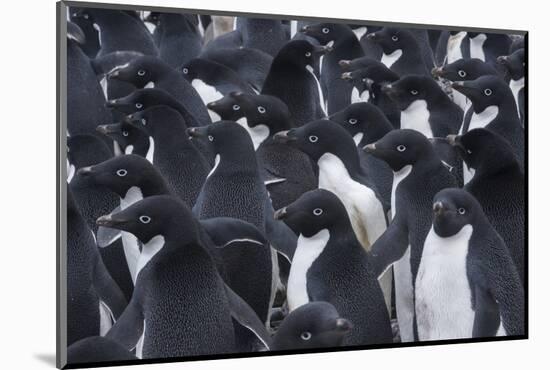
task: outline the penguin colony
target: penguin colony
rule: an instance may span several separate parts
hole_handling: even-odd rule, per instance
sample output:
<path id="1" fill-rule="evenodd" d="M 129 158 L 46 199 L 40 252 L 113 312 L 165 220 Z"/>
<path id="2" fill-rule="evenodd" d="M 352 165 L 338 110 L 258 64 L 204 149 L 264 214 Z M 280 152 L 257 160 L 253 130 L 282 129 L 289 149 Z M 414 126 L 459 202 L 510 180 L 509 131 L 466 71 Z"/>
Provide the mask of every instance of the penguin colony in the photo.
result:
<path id="1" fill-rule="evenodd" d="M 521 35 L 447 31 L 188 14 L 69 8 L 67 32 L 67 212 L 68 362 L 74 363 L 175 357 L 517 335 L 524 335 L 524 124 L 524 43 Z"/>

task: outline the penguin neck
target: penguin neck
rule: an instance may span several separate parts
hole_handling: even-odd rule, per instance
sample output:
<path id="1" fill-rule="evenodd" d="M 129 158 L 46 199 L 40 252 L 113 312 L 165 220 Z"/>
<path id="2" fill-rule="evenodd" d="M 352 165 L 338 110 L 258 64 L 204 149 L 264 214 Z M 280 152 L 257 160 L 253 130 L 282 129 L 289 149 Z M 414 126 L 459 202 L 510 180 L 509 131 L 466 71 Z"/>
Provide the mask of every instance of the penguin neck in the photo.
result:
<path id="1" fill-rule="evenodd" d="M 335 151 L 328 151 L 321 155 L 317 161 L 320 168 L 326 164 L 327 160 L 331 157 L 335 157 L 339 159 L 345 167 L 347 171 L 352 178 L 357 181 L 359 177 L 363 177 L 364 175 L 360 165 L 359 155 L 355 143 L 350 143 L 339 148 Z M 329 171 L 331 169 L 325 169 Z"/>

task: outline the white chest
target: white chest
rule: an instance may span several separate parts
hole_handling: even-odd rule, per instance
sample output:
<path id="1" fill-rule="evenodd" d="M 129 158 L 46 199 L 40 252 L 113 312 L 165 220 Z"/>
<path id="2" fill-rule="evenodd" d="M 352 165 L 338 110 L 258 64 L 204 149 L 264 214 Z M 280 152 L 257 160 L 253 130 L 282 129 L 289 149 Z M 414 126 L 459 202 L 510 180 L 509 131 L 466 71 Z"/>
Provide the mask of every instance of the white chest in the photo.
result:
<path id="1" fill-rule="evenodd" d="M 351 97 L 351 103 L 366 102 L 368 102 L 370 97 L 368 90 L 366 90 L 361 93 L 360 94 L 359 90 L 355 87 L 352 88 Z"/>
<path id="2" fill-rule="evenodd" d="M 387 68 L 391 68 L 392 65 L 399 60 L 403 53 L 401 49 L 396 50 L 390 54 L 385 54 L 385 52 L 382 56 L 381 61 Z"/>
<path id="3" fill-rule="evenodd" d="M 447 44 L 447 64 L 453 63 L 455 61 L 462 58 L 461 45 L 464 38 L 467 34 L 467 32 L 463 31 L 449 37 Z"/>
<path id="4" fill-rule="evenodd" d="M 309 297 L 307 291 L 307 272 L 313 263 L 323 251 L 327 244 L 330 237 L 328 229 L 323 229 L 313 236 L 308 238 L 302 235 L 299 236 L 295 253 L 292 262 L 288 280 L 287 295 L 290 312 L 291 311 L 309 302 Z"/>
<path id="5" fill-rule="evenodd" d="M 165 239 L 162 235 L 158 235 L 153 237 L 149 242 L 143 245 L 142 251 L 137 262 L 136 267 L 136 278 L 143 267 L 161 250 L 165 243 Z"/>
<path id="6" fill-rule="evenodd" d="M 469 100 L 465 95 L 455 90 L 454 90 L 452 95 L 452 99 L 455 104 L 456 104 L 465 111 L 466 111 L 467 105 L 468 107 Z"/>
<path id="7" fill-rule="evenodd" d="M 470 39 L 470 56 L 472 59 L 476 58 L 485 61 L 485 54 L 483 50 L 483 45 L 487 38 L 486 34 L 481 33 L 476 36 L 477 37 L 471 38 Z"/>
<path id="8" fill-rule="evenodd" d="M 432 340 L 462 338 L 468 338 L 472 336 L 473 325 L 475 313 L 472 307 L 471 291 L 467 276 L 466 263 L 469 241 L 473 230 L 471 225 L 466 225 L 456 234 L 447 238 L 441 238 L 431 229 L 425 241 L 422 257 L 416 280 L 416 308 L 419 340 Z"/>
<path id="9" fill-rule="evenodd" d="M 519 100 L 519 92 L 523 87 L 524 89 L 524 77 L 521 78 L 517 80 L 511 80 L 509 86 L 513 94 L 518 112 L 518 117 L 520 117 Z"/>
<path id="10" fill-rule="evenodd" d="M 330 191 L 337 195 L 344 205 L 349 217 L 355 233 L 358 239 L 363 246 L 367 250 L 386 229 L 386 225 L 383 208 L 372 189 L 352 179 L 342 160 L 333 154 L 329 153 L 325 153 L 318 161 L 319 171 L 319 188 L 325 189 Z"/>
<path id="11" fill-rule="evenodd" d="M 420 132 L 429 138 L 433 138 L 433 133 L 429 121 L 430 114 L 427 106 L 427 102 L 424 100 L 417 100 L 412 103 L 406 109 L 401 112 L 401 129 L 412 129 Z"/>
<path id="12" fill-rule="evenodd" d="M 261 124 L 257 125 L 254 127 L 250 127 L 247 123 L 247 118 L 243 117 L 236 121 L 238 123 L 244 128 L 246 129 L 250 136 L 252 140 L 255 150 L 257 150 L 260 144 L 268 137 L 270 132 L 269 128 L 265 125 Z"/>
<path id="13" fill-rule="evenodd" d="M 468 130 L 468 131 L 472 130 L 476 128 L 484 128 L 496 118 L 498 114 L 499 110 L 498 106 L 494 105 L 493 106 L 489 106 L 485 108 L 482 112 L 478 113 L 473 112 Z"/>
<path id="14" fill-rule="evenodd" d="M 355 29 L 353 31 L 355 34 L 358 40 L 360 41 L 362 37 L 366 34 L 368 30 L 367 27 L 363 26 Z"/>
<path id="15" fill-rule="evenodd" d="M 358 146 L 360 143 L 364 135 L 362 132 L 360 132 L 356 134 L 353 137 L 353 139 L 356 145 Z"/>
<path id="16" fill-rule="evenodd" d="M 214 165 L 209 173 L 208 172 L 207 179 L 214 173 L 218 166 L 220 161 L 220 155 L 218 154 L 217 153 L 215 157 L 215 161 Z"/>
<path id="17" fill-rule="evenodd" d="M 74 165 L 70 163 L 68 159 L 67 160 L 67 181 L 69 184 L 74 176 L 76 170 Z"/>
<path id="18" fill-rule="evenodd" d="M 191 84 L 195 89 L 202 99 L 204 104 L 206 105 L 211 102 L 221 99 L 224 95 L 213 86 L 207 84 L 199 79 L 193 79 Z M 220 120 L 220 116 L 212 110 L 208 110 L 210 116 L 212 121 L 215 122 Z"/>
<path id="19" fill-rule="evenodd" d="M 122 231 L 121 234 L 121 238 L 124 252 L 129 271 L 133 282 L 135 283 L 137 275 L 137 271 L 136 267 L 140 256 L 139 243 L 136 237 L 130 233 Z M 124 198 L 122 198 L 120 207 L 122 211 L 143 198 L 140 188 L 134 186 L 128 190 Z"/>
<path id="20" fill-rule="evenodd" d="M 325 116 L 327 116 L 327 109 L 325 101 L 321 87 L 320 83 L 316 75 L 315 75 L 313 67 L 309 65 L 306 66 L 307 71 L 311 74 L 314 79 L 315 83 L 317 87 L 320 104 L 321 107 Z M 320 63 L 322 62 L 321 60 Z"/>
<path id="21" fill-rule="evenodd" d="M 396 210 L 396 190 L 400 182 L 404 180 L 410 173 L 412 170 L 412 165 L 407 165 L 398 171 L 394 172 L 393 177 L 391 197 L 391 212 L 392 220 L 395 216 Z"/>

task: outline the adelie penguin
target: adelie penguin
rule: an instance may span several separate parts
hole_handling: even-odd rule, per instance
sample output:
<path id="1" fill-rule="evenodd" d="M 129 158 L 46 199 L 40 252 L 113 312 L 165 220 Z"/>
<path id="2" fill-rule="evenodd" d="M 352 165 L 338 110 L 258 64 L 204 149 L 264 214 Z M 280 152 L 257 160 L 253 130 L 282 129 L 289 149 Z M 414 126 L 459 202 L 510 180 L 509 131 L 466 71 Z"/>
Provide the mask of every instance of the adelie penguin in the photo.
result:
<path id="1" fill-rule="evenodd" d="M 385 27 L 381 30 L 367 35 L 368 38 L 377 43 L 382 47 L 383 51 L 381 62 L 393 71 L 402 76 L 409 74 L 429 75 L 429 70 L 425 63 L 420 46 L 414 35 L 409 30 L 390 27 Z"/>
<path id="2" fill-rule="evenodd" d="M 238 17 L 236 20 L 239 33 L 240 31 L 242 42 L 242 46 L 246 48 L 251 48 L 260 50 L 274 57 L 288 40 L 288 35 L 281 21 L 274 19 L 265 19 L 245 17 Z"/>
<path id="3" fill-rule="evenodd" d="M 499 135 L 485 129 L 474 129 L 461 136 L 449 136 L 448 139 L 451 144 L 456 147 L 466 165 L 474 174 L 472 179 L 465 185 L 465 189 L 476 197 L 489 221 L 502 237 L 509 250 L 517 269 L 520 279 L 524 281 L 524 270 L 525 226 L 524 222 L 525 212 L 525 189 L 524 174 L 511 146 Z"/>
<path id="4" fill-rule="evenodd" d="M 509 86 L 513 94 L 518 110 L 518 114 L 520 117 L 523 124 L 524 122 L 524 90 L 525 70 L 524 49 L 520 48 L 508 56 L 500 56 L 497 58 L 497 62 L 505 67 L 508 75 L 510 79 Z"/>
<path id="5" fill-rule="evenodd" d="M 273 139 L 276 133 L 294 128 L 294 124 L 287 106 L 278 98 L 266 95 L 250 95 L 238 93 L 231 93 L 222 99 L 209 104 L 209 108 L 219 114 L 223 119 L 234 120 L 245 128 L 251 136 L 262 172 L 262 176 L 275 210 L 294 201 L 302 194 L 317 187 L 317 179 L 311 162 L 308 156 L 299 150 L 280 143 Z"/>
<path id="6" fill-rule="evenodd" d="M 202 48 L 202 38 L 195 24 L 192 23 L 185 14 L 169 13 L 161 13 L 158 19 L 158 25 L 155 31 L 155 36 L 158 40 L 159 57 L 171 67 L 177 69 L 199 55 Z"/>
<path id="7" fill-rule="evenodd" d="M 98 225 L 119 229 L 134 234 L 143 244 L 142 255 L 146 260 L 138 278 L 132 299 L 124 313 L 107 334 L 107 338 L 114 340 L 129 350 L 136 349 L 137 358 L 159 358 L 236 352 L 233 318 L 242 323 L 260 334 L 268 347 L 270 339 L 261 323 L 250 308 L 223 283 L 209 255 L 200 243 L 197 223 L 189 209 L 179 199 L 168 196 L 152 196 L 144 199 L 118 213 L 101 217 L 97 221 Z"/>
<path id="8" fill-rule="evenodd" d="M 470 51 L 470 58 L 476 58 L 486 62 L 495 63 L 499 56 L 508 54 L 512 41 L 508 34 L 468 32 L 469 45 Z"/>
<path id="9" fill-rule="evenodd" d="M 324 86 L 327 92 L 325 99 L 327 103 L 327 113 L 329 115 L 346 107 L 351 103 L 352 91 L 352 86 L 341 79 L 341 69 L 338 63 L 341 59 L 350 60 L 364 56 L 363 50 L 359 41 L 350 27 L 344 24 L 322 23 L 304 26 L 301 31 L 307 35 L 316 39 L 322 45 L 330 46 L 333 50 L 320 60 L 320 70 L 321 82 Z"/>
<path id="10" fill-rule="evenodd" d="M 343 345 L 392 343 L 392 333 L 389 318 L 381 288 L 370 264 L 369 258 L 356 237 L 345 207 L 335 194 L 327 190 L 317 189 L 304 194 L 295 202 L 277 211 L 275 217 L 283 220 L 299 235 L 298 243 L 291 267 L 287 291 L 288 304 L 291 312 L 310 302 L 325 301 L 331 303 L 342 316 L 353 322 L 353 329 L 344 337 Z"/>
<path id="11" fill-rule="evenodd" d="M 461 189 L 445 189 L 436 194 L 433 205 L 433 224 L 426 239 L 418 274 L 416 278 L 416 309 L 419 340 L 459 339 L 524 334 L 524 291 L 513 261 L 503 240 L 485 216 L 481 207 L 474 196 Z"/>
<path id="12" fill-rule="evenodd" d="M 436 193 L 445 188 L 456 186 L 455 178 L 441 162 L 429 140 L 418 131 L 406 129 L 392 131 L 376 142 L 368 145 L 364 149 L 387 163 L 394 172 L 391 204 L 392 220 L 387 229 L 373 245 L 370 252 L 375 272 L 379 277 L 389 266 L 393 265 L 395 284 L 396 311 L 402 342 L 414 341 L 417 337 L 415 325 L 414 292 L 414 284 L 421 258 L 425 240 L 431 226 L 432 216 L 432 200 Z"/>
<path id="13" fill-rule="evenodd" d="M 441 89 L 435 80 L 427 76 L 412 75 L 408 75 L 393 83 L 387 85 L 382 88 L 382 92 L 389 96 L 397 105 L 401 110 L 400 124 L 401 129 L 414 129 L 429 138 L 438 137 L 445 137 L 450 134 L 454 134 L 458 133 L 462 122 L 463 112 Z"/>
<path id="14" fill-rule="evenodd" d="M 261 94 L 276 96 L 282 100 L 288 107 L 292 116 L 299 126 L 313 120 L 327 116 L 325 101 L 320 83 L 314 72 L 315 60 L 332 49 L 326 46 L 315 46 L 304 40 L 293 40 L 284 45 L 274 58 L 267 76 Z"/>

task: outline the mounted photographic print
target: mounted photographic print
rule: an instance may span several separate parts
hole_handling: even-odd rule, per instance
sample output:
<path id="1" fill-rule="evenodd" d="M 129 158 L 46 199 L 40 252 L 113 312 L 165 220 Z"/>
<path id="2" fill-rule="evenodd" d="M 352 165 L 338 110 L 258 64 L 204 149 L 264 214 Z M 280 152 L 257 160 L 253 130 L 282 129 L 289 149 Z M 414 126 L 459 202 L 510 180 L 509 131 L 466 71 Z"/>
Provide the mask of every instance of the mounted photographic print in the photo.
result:
<path id="1" fill-rule="evenodd" d="M 65 368 L 276 355 L 527 338 L 527 247 L 526 243 L 527 31 L 473 29 L 465 27 L 399 24 L 378 21 L 308 18 L 306 14 L 286 16 L 64 1 L 58 4 L 58 367 Z"/>

